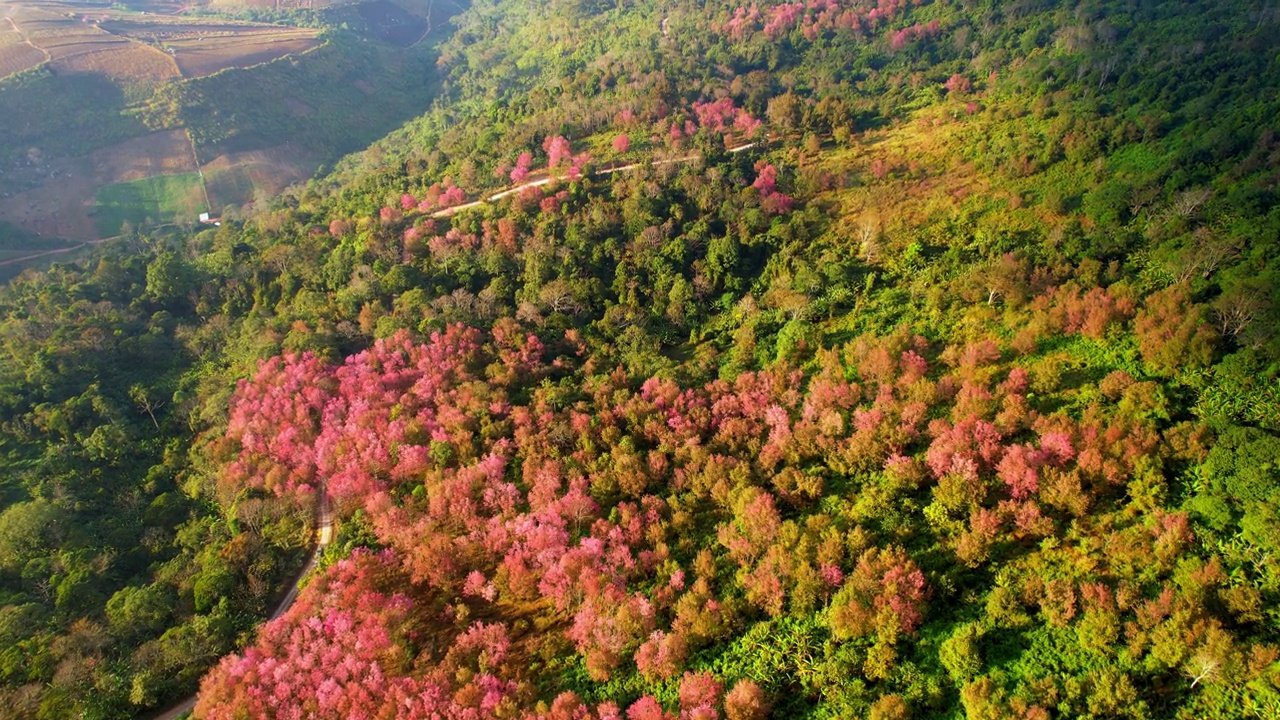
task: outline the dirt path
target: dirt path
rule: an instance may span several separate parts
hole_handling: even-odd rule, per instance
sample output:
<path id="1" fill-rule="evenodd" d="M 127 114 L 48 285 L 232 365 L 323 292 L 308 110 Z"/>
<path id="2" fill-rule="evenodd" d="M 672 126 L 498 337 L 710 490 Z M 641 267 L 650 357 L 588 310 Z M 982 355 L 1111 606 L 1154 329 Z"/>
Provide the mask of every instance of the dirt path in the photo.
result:
<path id="1" fill-rule="evenodd" d="M 296 577 L 287 594 L 278 604 L 265 622 L 269 622 L 282 616 L 293 604 L 302 588 L 303 581 L 316 568 L 323 550 L 332 542 L 334 535 L 333 514 L 332 505 L 326 492 L 322 497 L 317 508 L 316 541 L 308 560 Z M 193 694 L 176 705 L 151 717 L 151 720 L 174 720 L 193 711 L 199 695 Z"/>
<path id="2" fill-rule="evenodd" d="M 507 189 L 479 199 L 433 212 L 429 217 L 436 218 L 450 217 L 458 212 L 494 202 L 522 191 L 527 188 L 543 186 L 551 183 L 558 178 L 546 177 L 524 182 Z M 675 158 L 655 161 L 651 163 L 635 163 L 596 170 L 590 175 L 594 177 L 629 171 L 646 166 L 656 167 L 673 164 L 682 164 L 702 159 L 701 155 L 694 154 Z M 752 142 L 730 148 L 727 152 L 735 154 L 754 147 L 759 143 Z"/>
<path id="3" fill-rule="evenodd" d="M 0 261 L 0 267 L 13 265 L 44 257 L 69 253 L 79 250 L 92 245 L 97 245 L 108 241 L 117 239 L 122 236 L 117 235 L 113 237 L 87 241 L 82 242 L 76 245 L 63 248 L 59 248 L 16 258 Z"/>
<path id="4" fill-rule="evenodd" d="M 69 253 L 87 246 L 89 242 L 85 242 L 69 247 L 56 249 L 2 261 L 0 261 L 0 267 L 18 264 L 24 262 L 50 256 Z"/>
<path id="5" fill-rule="evenodd" d="M 4 17 L 12 27 L 14 32 L 20 36 L 25 44 L 34 49 L 42 54 L 45 63 L 51 62 L 52 58 L 50 54 L 45 48 L 38 46 L 31 42 L 30 38 L 18 25 L 11 15 L 6 14 Z"/>

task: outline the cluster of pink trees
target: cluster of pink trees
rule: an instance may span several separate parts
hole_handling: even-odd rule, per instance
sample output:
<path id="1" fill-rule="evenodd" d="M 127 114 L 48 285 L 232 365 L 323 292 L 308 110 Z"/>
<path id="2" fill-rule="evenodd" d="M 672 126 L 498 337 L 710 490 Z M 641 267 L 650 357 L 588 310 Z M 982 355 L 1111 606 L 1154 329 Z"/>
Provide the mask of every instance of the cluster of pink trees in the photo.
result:
<path id="1" fill-rule="evenodd" d="M 561 135 L 548 136 L 544 141 L 543 147 L 548 159 L 546 169 L 550 174 L 560 169 L 569 180 L 581 177 L 584 170 L 592 160 L 588 153 L 573 154 L 570 141 Z M 518 184 L 527 181 L 534 168 L 534 155 L 528 151 L 523 151 L 518 155 L 514 166 L 507 173 L 511 181 Z M 619 152 L 624 152 L 629 145 L 629 141 Z M 503 166 L 500 170 L 505 170 L 507 166 Z M 615 148 L 619 141 L 615 140 Z M 619 136 L 620 140 L 626 136 Z"/>
<path id="2" fill-rule="evenodd" d="M 687 125 L 683 134 L 692 135 L 698 127 L 705 128 L 726 135 L 734 133 L 743 138 L 750 138 L 758 131 L 762 123 L 744 110 L 736 106 L 732 99 L 726 97 L 715 101 L 695 102 L 692 109 L 697 120 L 697 126 Z"/>
<path id="3" fill-rule="evenodd" d="M 602 681 L 631 670 L 656 683 L 682 676 L 699 649 L 727 638 L 745 615 L 803 615 L 827 607 L 834 637 L 864 643 L 866 677 L 888 677 L 900 644 L 926 620 L 933 591 L 920 562 L 891 539 L 877 540 L 857 523 L 893 512 L 899 497 L 916 496 L 943 544 L 959 561 L 973 566 L 1058 533 L 1125 490 L 1162 442 L 1143 409 L 1158 401 L 1146 384 L 1118 372 L 1099 386 L 1107 398 L 1075 414 L 1037 414 L 1029 394 L 1053 390 L 1054 375 L 1013 365 L 993 340 L 980 340 L 935 351 L 916 336 L 863 337 L 837 350 L 819 350 L 810 377 L 784 365 L 690 388 L 656 377 L 634 388 L 621 373 L 586 377 L 575 397 L 540 382 L 554 368 L 572 368 L 577 336 L 547 342 L 507 318 L 486 333 L 455 326 L 420 343 L 400 333 L 333 367 L 307 355 L 270 360 L 236 391 L 226 437 L 217 444 L 224 496 L 244 488 L 310 497 L 322 483 L 342 510 L 361 509 L 386 554 L 357 557 L 333 569 L 245 655 L 228 661 L 206 682 L 209 717 L 228 707 L 254 718 L 274 713 L 273 697 L 314 697 L 313 712 L 348 715 L 380 703 L 456 702 L 470 708 L 524 702 L 527 678 L 498 660 L 516 651 L 511 624 L 533 612 L 580 657 L 590 677 Z M 1131 313 L 1122 293 L 1089 298 L 1063 287 L 1043 296 L 1042 321 L 1085 332 L 1106 326 L 1091 316 Z M 715 679 L 694 674 L 680 717 L 752 716 L 731 708 L 764 707 L 757 688 L 722 694 Z M 1185 514 L 1171 513 L 1153 527 L 1130 531 L 1129 546 L 1162 558 L 1189 542 Z M 861 477 L 855 510 L 835 515 L 815 505 L 829 479 Z M 616 707 L 587 708 L 571 695 L 559 697 L 551 717 L 623 717 Z M 625 717 L 668 717 L 650 697 L 626 709 Z M 436 626 L 451 629 L 431 656 L 417 643 Z M 773 174 L 761 166 L 757 191 L 773 193 Z M 714 533 L 690 535 L 700 524 Z"/>
<path id="4" fill-rule="evenodd" d="M 203 680 L 195 715 L 209 719 L 254 718 L 348 720 L 352 718 L 490 718 L 516 702 L 517 683 L 504 678 L 511 643 L 503 626 L 476 622 L 461 629 L 431 619 L 438 606 L 428 597 L 410 598 L 415 590 L 406 583 L 394 553 L 372 554 L 358 550 L 352 557 L 336 564 L 307 588 L 284 616 L 263 626 L 256 642 L 241 655 L 228 657 Z M 430 671 L 418 675 L 404 672 L 425 656 L 432 656 L 431 637 L 440 633 L 443 625 L 453 638 L 446 651 L 437 655 Z"/>
<path id="5" fill-rule="evenodd" d="M 770 39 L 775 40 L 799 29 L 807 40 L 813 40 L 823 33 L 843 31 L 859 36 L 867 35 L 905 11 L 912 3 L 905 0 L 879 0 L 872 2 L 865 0 L 799 0 L 795 2 L 785 2 L 763 8 L 757 3 L 735 9 L 732 18 L 720 29 L 728 36 L 739 41 L 747 39 L 756 33 L 761 33 Z"/>
<path id="6" fill-rule="evenodd" d="M 465 201 L 465 193 L 450 180 L 446 178 L 443 183 L 437 183 L 430 186 L 420 199 L 411 194 L 406 193 L 400 198 L 401 211 L 424 213 L 457 205 Z"/>
<path id="7" fill-rule="evenodd" d="M 752 185 L 760 195 L 762 207 L 771 214 L 784 214 L 792 209 L 794 202 L 792 198 L 777 191 L 777 169 L 772 165 L 764 161 L 758 161 L 755 167 L 758 176 Z"/>
<path id="8" fill-rule="evenodd" d="M 532 168 L 533 162 L 533 156 L 531 152 L 525 151 L 518 155 L 514 168 L 510 171 L 509 176 L 512 182 L 520 183 L 525 181 L 528 177 Z"/>
<path id="9" fill-rule="evenodd" d="M 465 202 L 466 196 L 463 190 L 455 185 L 450 178 L 445 178 L 443 182 L 431 185 L 420 198 L 408 193 L 402 194 L 397 207 L 387 206 L 380 209 L 380 218 L 383 223 L 397 222 L 407 213 L 428 213 L 456 206 Z"/>
<path id="10" fill-rule="evenodd" d="M 898 30 L 889 33 L 889 44 L 892 49 L 899 50 L 905 47 L 912 42 L 917 40 L 937 37 L 941 32 L 941 28 L 937 19 L 926 24 L 920 23 Z"/>

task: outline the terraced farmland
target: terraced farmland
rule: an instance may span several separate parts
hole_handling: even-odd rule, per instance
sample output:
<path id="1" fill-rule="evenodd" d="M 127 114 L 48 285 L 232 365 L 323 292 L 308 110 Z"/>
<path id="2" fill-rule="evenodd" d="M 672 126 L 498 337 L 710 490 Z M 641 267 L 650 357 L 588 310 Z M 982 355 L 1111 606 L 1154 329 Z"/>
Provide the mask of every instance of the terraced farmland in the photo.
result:
<path id="1" fill-rule="evenodd" d="M 147 16 L 108 20 L 100 25 L 105 31 L 146 44 L 171 56 L 184 77 L 202 77 L 230 68 L 245 67 L 277 59 L 292 54 L 304 52 L 320 45 L 319 30 L 233 22 L 193 21 L 182 18 L 162 18 Z"/>
<path id="2" fill-rule="evenodd" d="M 435 57 L 430 47 L 410 48 L 451 14 L 439 9 L 423 14 L 386 0 L 336 10 L 296 15 L 301 26 L 179 14 L 207 2 L 188 5 L 90 0 L 5 0 L 0 3 L 0 218 L 30 233 L 18 245 L 59 236 L 83 242 L 117 232 L 121 221 L 165 223 L 256 201 L 310 176 L 318 167 L 362 146 L 427 107 Z M 333 3 L 301 0 L 312 9 Z M 142 182 L 165 177 L 182 181 Z"/>
<path id="3" fill-rule="evenodd" d="M 5 16 L 0 19 L 0 78 L 35 67 L 47 59 L 46 53 L 28 42 L 11 18 Z M 10 8 L 0 9 L 0 13 L 8 12 Z"/>

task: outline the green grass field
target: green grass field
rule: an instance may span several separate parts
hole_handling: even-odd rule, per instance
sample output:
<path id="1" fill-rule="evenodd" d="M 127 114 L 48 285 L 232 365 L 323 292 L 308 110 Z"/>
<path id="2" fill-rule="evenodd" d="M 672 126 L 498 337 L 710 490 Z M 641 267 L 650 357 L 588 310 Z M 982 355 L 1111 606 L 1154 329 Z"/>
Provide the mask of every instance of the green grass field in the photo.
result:
<path id="1" fill-rule="evenodd" d="M 141 224 L 166 224 L 178 221 L 195 221 L 200 213 L 207 211 L 199 175 L 194 173 L 161 176 L 105 186 L 98 191 L 93 212 L 96 229 L 100 236 L 105 237 L 117 234 L 124 223 Z"/>

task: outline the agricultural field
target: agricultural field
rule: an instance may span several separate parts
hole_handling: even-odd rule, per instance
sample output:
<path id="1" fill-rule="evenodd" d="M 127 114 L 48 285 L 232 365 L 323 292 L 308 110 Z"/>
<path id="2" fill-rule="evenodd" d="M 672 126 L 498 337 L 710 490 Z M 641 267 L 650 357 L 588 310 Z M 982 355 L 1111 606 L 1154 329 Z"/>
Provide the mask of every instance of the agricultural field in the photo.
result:
<path id="1" fill-rule="evenodd" d="M 246 67 L 307 51 L 320 45 L 319 31 L 311 28 L 296 28 L 225 21 L 188 20 L 184 18 L 160 18 L 152 16 L 130 16 L 101 23 L 104 30 L 145 44 L 172 57 L 183 77 L 191 78 L 209 75 L 229 68 Z"/>
<path id="2" fill-rule="evenodd" d="M 247 205 L 261 199 L 278 195 L 291 185 L 306 180 L 319 163 L 318 158 L 286 146 L 261 150 L 225 154 L 204 165 L 202 169 L 212 212 L 221 212 L 225 207 Z"/>
<path id="3" fill-rule="evenodd" d="M 244 36 L 232 36 L 178 41 L 172 44 L 175 51 L 175 59 L 184 77 L 203 77 L 231 67 L 243 67 L 271 61 L 292 54 L 299 54 L 317 47 L 321 44 L 314 32 L 304 30 L 269 33 L 255 33 Z"/>
<path id="4" fill-rule="evenodd" d="M 13 21 L 7 14 L 11 8 L 0 8 L 0 79 L 36 66 L 47 59 L 47 54 L 29 43 Z"/>
<path id="5" fill-rule="evenodd" d="M 31 67 L 45 57 L 53 62 L 56 69 L 68 73 L 83 72 L 98 73 L 124 81 L 153 81 L 181 77 L 199 77 L 230 68 L 246 67 L 318 47 L 320 30 L 256 23 L 150 15 L 94 6 L 43 4 L 9 6 L 0 29 L 0 48 L 12 48 L 0 56 L 12 72 Z M 33 49 L 39 56 L 33 64 L 29 59 Z"/>
<path id="6" fill-rule="evenodd" d="M 92 212 L 99 187 L 135 181 L 154 176 L 197 173 L 198 169 L 184 130 L 173 130 L 147 134 L 109 146 L 80 157 L 50 160 L 45 166 L 49 180 L 28 190 L 0 198 L 0 217 L 42 236 L 90 239 L 98 237 Z"/>
<path id="7" fill-rule="evenodd" d="M 430 30 L 430 21 L 413 14 L 390 0 L 374 0 L 370 2 L 364 2 L 356 7 L 360 16 L 379 39 L 390 44 L 406 47 L 416 42 Z"/>
<path id="8" fill-rule="evenodd" d="M 93 219 L 99 237 L 108 237 L 119 233 L 124 223 L 153 225 L 194 221 L 200 213 L 206 211 L 200 176 L 194 173 L 160 176 L 105 186 L 98 191 L 93 210 Z"/>
<path id="9" fill-rule="evenodd" d="M 386 0 L 326 10 L 323 1 L 286 16 L 281 2 L 247 11 L 256 21 L 179 15 L 197 5 L 112 3 L 83 0 L 21 0 L 0 4 L 0 218 L 37 236 L 92 240 L 117 232 L 123 219 L 170 222 L 178 210 L 166 200 L 170 187 L 109 187 L 153 177 L 184 176 L 206 171 L 198 210 L 216 212 L 276 194 L 422 111 L 430 103 L 436 55 L 430 47 L 412 48 L 460 8 L 452 2 L 422 7 L 416 15 Z M 122 211 L 121 202 L 141 202 L 133 211 Z"/>
<path id="10" fill-rule="evenodd" d="M 161 82 L 180 77 L 180 72 L 173 58 L 158 50 L 138 43 L 130 43 L 122 45 L 115 45 L 55 60 L 52 64 L 55 70 L 68 73 L 94 74 L 125 82 L 127 89 L 139 86 L 146 90 Z"/>

